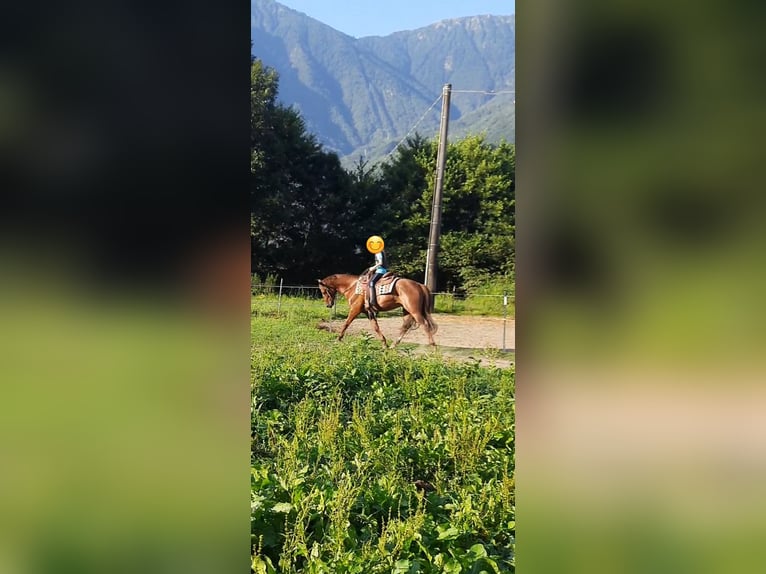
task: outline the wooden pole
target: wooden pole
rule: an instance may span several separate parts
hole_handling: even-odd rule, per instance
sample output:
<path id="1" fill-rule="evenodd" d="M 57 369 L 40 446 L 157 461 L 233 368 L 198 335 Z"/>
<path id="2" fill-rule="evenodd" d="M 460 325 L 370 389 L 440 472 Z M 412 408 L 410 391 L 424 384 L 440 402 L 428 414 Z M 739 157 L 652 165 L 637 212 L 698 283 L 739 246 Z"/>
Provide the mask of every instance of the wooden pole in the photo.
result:
<path id="1" fill-rule="evenodd" d="M 425 284 L 434 294 L 436 291 L 436 280 L 437 262 L 440 234 L 442 203 L 442 196 L 444 173 L 446 162 L 447 142 L 451 89 L 451 84 L 444 84 L 442 98 L 442 108 L 438 151 L 437 155 L 436 178 L 432 208 L 426 264 L 425 279 Z M 430 307 L 433 308 L 433 300 Z"/>
<path id="2" fill-rule="evenodd" d="M 508 298 L 507 293 L 503 293 L 503 326 L 502 347 L 502 351 L 506 352 L 506 332 L 507 320 Z"/>

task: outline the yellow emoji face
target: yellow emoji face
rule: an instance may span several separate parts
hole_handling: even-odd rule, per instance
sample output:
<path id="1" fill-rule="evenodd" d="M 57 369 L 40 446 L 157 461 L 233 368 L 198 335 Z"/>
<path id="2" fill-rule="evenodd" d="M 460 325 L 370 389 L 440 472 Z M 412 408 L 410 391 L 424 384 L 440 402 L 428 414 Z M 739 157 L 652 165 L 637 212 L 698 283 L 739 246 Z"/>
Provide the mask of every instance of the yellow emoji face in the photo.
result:
<path id="1" fill-rule="evenodd" d="M 366 244 L 367 249 L 371 253 L 376 254 L 384 250 L 384 241 L 380 236 L 374 235 L 367 239 Z"/>

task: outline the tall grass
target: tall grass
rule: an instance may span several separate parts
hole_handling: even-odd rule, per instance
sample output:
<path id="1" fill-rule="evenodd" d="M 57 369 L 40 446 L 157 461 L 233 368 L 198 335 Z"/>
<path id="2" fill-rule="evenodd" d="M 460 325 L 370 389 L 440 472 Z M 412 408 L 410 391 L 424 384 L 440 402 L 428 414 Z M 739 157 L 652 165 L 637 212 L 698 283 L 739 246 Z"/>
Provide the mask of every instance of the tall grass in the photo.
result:
<path id="1" fill-rule="evenodd" d="M 260 315 L 252 317 L 252 559 L 256 573 L 511 572 L 514 567 L 514 372 L 443 360 L 438 354 L 414 357 L 381 350 L 377 341 L 361 338 L 338 344 L 333 335 L 316 329 L 305 317 L 274 319 Z"/>
<path id="2" fill-rule="evenodd" d="M 337 311 L 327 308 L 321 299 L 304 296 L 282 296 L 281 301 L 277 294 L 269 293 L 264 293 L 251 296 L 251 315 L 255 317 L 272 318 L 278 317 L 294 321 L 325 320 L 330 319 L 340 313 L 345 313 L 348 308 L 338 306 Z"/>

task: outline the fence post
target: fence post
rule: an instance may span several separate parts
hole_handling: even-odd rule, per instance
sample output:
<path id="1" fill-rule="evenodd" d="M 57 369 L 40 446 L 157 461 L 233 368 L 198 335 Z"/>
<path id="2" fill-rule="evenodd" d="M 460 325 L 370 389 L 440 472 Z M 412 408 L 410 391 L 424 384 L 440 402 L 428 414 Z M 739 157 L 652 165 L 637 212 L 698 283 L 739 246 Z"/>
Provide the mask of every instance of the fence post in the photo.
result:
<path id="1" fill-rule="evenodd" d="M 283 278 L 280 279 L 280 284 L 278 296 L 278 314 L 280 314 L 281 310 L 281 301 L 283 286 Z"/>
<path id="2" fill-rule="evenodd" d="M 503 298 L 503 330 L 502 351 L 505 352 L 506 350 L 506 336 L 507 316 L 508 296 L 504 291 Z"/>

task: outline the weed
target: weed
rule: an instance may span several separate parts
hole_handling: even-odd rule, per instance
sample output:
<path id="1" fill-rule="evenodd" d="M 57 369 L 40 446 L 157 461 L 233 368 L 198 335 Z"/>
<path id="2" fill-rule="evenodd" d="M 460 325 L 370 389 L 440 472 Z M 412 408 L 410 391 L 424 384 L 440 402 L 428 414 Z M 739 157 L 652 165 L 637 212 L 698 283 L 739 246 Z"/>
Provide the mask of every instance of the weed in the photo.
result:
<path id="1" fill-rule="evenodd" d="M 409 356 L 381 351 L 377 342 L 362 338 L 338 343 L 332 334 L 316 329 L 316 315 L 293 313 L 275 320 L 264 313 L 254 313 L 252 320 L 252 509 L 253 571 L 260 573 L 363 573 L 510 572 L 514 570 L 515 526 L 514 470 L 514 369 L 483 368 L 476 363 L 448 362 L 436 355 Z"/>

